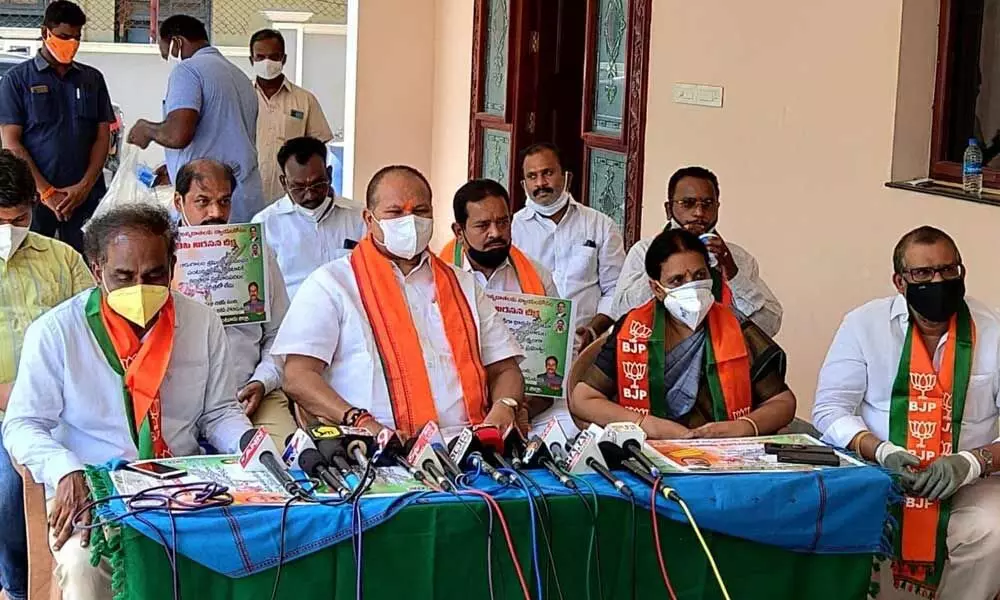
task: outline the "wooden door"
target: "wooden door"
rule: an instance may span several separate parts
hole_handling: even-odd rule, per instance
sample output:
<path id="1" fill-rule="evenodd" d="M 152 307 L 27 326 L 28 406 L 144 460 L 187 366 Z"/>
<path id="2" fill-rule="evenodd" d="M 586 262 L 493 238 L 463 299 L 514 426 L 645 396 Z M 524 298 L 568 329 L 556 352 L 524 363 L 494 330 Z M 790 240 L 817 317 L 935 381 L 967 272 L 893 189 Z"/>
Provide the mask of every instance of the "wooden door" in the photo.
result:
<path id="1" fill-rule="evenodd" d="M 612 217 L 621 226 L 627 249 L 639 238 L 642 204 L 646 98 L 647 91 L 651 0 L 586 0 L 588 6 L 587 35 L 583 98 L 583 119 L 581 131 L 584 153 L 582 176 L 582 201 Z"/>
<path id="2" fill-rule="evenodd" d="M 507 186 L 515 211 L 523 204 L 521 165 L 515 160 L 521 150 L 534 143 L 546 140 L 560 146 L 565 167 L 574 173 L 573 191 L 577 200 L 610 215 L 620 226 L 628 247 L 638 239 L 640 225 L 650 13 L 652 0 L 475 0 L 470 130 L 469 177 L 489 177 Z"/>
<path id="3" fill-rule="evenodd" d="M 523 109 L 521 96 L 528 78 L 524 73 L 526 56 L 531 52 L 529 29 L 525 25 L 525 12 L 522 0 L 474 0 L 472 93 L 469 144 L 469 178 L 490 178 L 501 183 L 514 195 L 514 185 L 519 179 L 519 169 L 514 160 L 516 149 L 529 144 L 524 134 L 530 132 Z"/>

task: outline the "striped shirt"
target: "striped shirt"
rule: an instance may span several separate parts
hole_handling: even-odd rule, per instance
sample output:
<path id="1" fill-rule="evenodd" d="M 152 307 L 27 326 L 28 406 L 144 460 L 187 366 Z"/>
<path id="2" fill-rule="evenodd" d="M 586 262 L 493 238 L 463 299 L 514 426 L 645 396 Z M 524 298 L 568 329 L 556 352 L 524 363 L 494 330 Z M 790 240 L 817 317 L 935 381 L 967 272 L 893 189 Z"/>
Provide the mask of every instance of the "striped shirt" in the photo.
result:
<path id="1" fill-rule="evenodd" d="M 94 280 L 82 256 L 65 243 L 29 231 L 23 243 L 8 261 L 0 260 L 0 383 L 12 383 L 15 378 L 25 332 L 28 326 L 45 312 L 80 292 L 94 286 Z"/>

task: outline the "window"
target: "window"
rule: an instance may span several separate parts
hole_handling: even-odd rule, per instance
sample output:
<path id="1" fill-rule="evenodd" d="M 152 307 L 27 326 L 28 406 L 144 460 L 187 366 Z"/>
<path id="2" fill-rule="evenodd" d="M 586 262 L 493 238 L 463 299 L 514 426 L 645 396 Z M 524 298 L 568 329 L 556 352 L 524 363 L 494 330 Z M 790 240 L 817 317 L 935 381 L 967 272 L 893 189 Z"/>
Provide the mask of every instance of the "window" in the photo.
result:
<path id="1" fill-rule="evenodd" d="M 115 42 L 148 43 L 156 40 L 156 28 L 150 28 L 151 14 L 158 24 L 174 14 L 184 14 L 192 16 L 203 22 L 211 33 L 211 24 L 212 4 L 210 0 L 116 0 Z"/>
<path id="2" fill-rule="evenodd" d="M 931 178 L 949 181 L 960 181 L 963 154 L 971 137 L 978 140 L 984 156 L 984 186 L 1000 187 L 1000 0 L 941 0 L 939 35 L 938 65 L 934 104 L 930 172 Z"/>
<path id="3" fill-rule="evenodd" d="M 39 28 L 42 23 L 47 0 L 0 0 L 0 27 L 21 28 Z"/>

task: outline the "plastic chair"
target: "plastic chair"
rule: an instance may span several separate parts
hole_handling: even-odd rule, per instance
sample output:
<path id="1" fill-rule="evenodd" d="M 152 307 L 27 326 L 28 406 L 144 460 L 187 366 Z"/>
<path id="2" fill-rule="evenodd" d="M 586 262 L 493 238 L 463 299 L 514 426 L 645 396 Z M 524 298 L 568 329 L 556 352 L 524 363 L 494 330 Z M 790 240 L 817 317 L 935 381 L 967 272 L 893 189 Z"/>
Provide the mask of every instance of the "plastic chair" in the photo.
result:
<path id="1" fill-rule="evenodd" d="M 36 483 L 28 469 L 20 465 L 15 465 L 23 480 L 23 493 L 28 550 L 28 600 L 62 600 L 62 594 L 54 573 L 54 560 L 49 546 L 45 490 L 44 485 Z"/>

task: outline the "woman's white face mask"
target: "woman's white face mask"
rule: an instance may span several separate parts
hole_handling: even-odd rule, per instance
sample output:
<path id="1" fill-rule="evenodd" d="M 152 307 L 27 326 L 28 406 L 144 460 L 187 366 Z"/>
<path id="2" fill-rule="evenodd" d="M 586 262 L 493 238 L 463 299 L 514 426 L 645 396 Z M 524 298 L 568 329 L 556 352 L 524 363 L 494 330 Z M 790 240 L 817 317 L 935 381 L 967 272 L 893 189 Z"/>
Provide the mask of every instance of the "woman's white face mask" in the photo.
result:
<path id="1" fill-rule="evenodd" d="M 696 329 L 708 314 L 715 302 L 712 290 L 713 283 L 711 279 L 704 279 L 690 282 L 673 289 L 667 289 L 658 282 L 654 282 L 658 289 L 662 291 L 665 295 L 662 301 L 665 307 L 672 316 L 692 330 Z"/>

